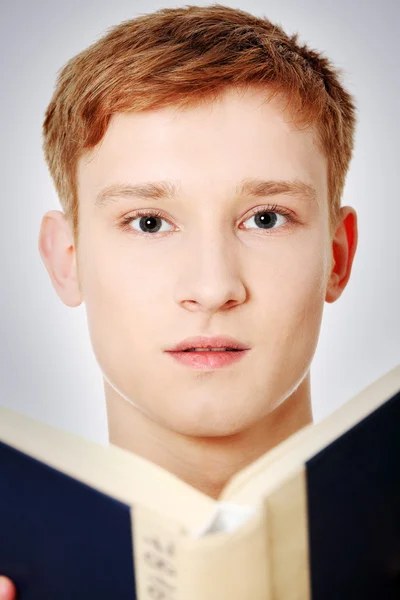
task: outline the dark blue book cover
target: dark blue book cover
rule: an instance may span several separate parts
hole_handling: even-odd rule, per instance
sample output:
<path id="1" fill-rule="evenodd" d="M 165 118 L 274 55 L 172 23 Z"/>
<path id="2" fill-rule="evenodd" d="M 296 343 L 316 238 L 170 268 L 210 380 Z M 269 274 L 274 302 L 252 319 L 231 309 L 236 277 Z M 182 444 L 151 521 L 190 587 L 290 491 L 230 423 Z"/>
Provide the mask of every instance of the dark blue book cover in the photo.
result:
<path id="1" fill-rule="evenodd" d="M 18 590 L 18 600 L 136 600 L 130 507 L 40 462 L 5 444 L 0 442 L 0 573 L 9 576 L 15 583 Z"/>
<path id="2" fill-rule="evenodd" d="M 400 600 L 400 391 L 306 463 L 311 593 L 311 600 Z"/>

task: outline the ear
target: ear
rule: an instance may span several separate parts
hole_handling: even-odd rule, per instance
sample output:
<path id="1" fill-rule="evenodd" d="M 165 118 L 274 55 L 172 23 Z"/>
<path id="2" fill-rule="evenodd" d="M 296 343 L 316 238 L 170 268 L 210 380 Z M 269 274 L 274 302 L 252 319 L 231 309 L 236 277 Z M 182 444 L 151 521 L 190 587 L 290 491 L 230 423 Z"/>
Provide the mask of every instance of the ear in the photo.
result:
<path id="1" fill-rule="evenodd" d="M 337 300 L 341 295 L 350 277 L 353 261 L 357 246 L 358 240 L 357 215 L 354 209 L 348 206 L 340 208 L 340 217 L 339 224 L 332 239 L 332 264 L 330 277 L 328 283 L 325 301 L 331 303 Z"/>
<path id="2" fill-rule="evenodd" d="M 39 237 L 38 248 L 42 259 L 50 276 L 54 289 L 60 298 L 67 306 L 75 307 L 81 304 L 83 300 L 83 295 L 80 289 L 77 267 L 76 253 L 74 245 L 72 229 L 64 214 L 59 211 L 53 210 L 46 213 L 42 219 Z"/>

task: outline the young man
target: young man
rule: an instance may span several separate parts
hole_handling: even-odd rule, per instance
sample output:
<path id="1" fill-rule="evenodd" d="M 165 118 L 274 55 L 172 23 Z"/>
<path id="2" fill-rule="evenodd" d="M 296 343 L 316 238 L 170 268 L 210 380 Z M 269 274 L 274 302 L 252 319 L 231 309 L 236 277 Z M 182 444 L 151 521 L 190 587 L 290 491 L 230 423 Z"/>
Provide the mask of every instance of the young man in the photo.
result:
<path id="1" fill-rule="evenodd" d="M 324 303 L 337 301 L 348 282 L 357 245 L 357 217 L 353 208 L 339 205 L 352 152 L 355 121 L 353 103 L 328 60 L 289 37 L 279 27 L 241 11 L 216 5 L 162 10 L 121 24 L 65 65 L 44 121 L 44 152 L 64 211 L 48 211 L 42 222 L 38 247 L 58 296 L 71 308 L 85 302 L 93 349 L 103 374 L 111 443 L 133 451 L 166 468 L 200 490 L 216 498 L 233 474 L 312 420 L 309 369 L 317 345 Z"/>

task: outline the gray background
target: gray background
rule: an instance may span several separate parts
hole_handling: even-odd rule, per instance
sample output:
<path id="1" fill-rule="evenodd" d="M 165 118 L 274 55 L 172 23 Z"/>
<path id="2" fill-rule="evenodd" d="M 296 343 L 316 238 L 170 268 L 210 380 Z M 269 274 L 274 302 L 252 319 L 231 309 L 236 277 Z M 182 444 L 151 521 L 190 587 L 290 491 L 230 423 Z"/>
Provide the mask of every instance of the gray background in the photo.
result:
<path id="1" fill-rule="evenodd" d="M 1 259 L 0 327 L 1 339 L 0 374 L 0 403 L 42 420 L 100 442 L 107 443 L 107 427 L 101 373 L 93 356 L 86 325 L 85 307 L 69 308 L 62 304 L 53 289 L 37 249 L 38 235 L 42 214 L 49 209 L 61 209 L 41 151 L 41 127 L 44 112 L 52 93 L 57 72 L 67 60 L 98 38 L 111 26 L 142 13 L 183 4 L 167 1 L 98 0 L 93 2 L 79 0 L 57 1 L 3 0 L 0 4 L 1 118 L 0 157 L 2 202 L 0 247 Z M 359 245 L 350 282 L 342 297 L 335 304 L 325 304 L 321 335 L 311 372 L 314 413 L 317 421 L 400 362 L 400 240 L 399 227 L 400 207 L 398 190 L 400 121 L 398 116 L 399 94 L 398 50 L 400 3 L 394 0 L 367 1 L 343 0 L 260 0 L 224 3 L 247 10 L 281 24 L 288 33 L 300 32 L 300 40 L 326 53 L 345 73 L 345 84 L 357 98 L 359 120 L 355 155 L 347 181 L 342 205 L 354 205 L 359 217 Z M 191 2 L 205 6 L 211 2 Z"/>

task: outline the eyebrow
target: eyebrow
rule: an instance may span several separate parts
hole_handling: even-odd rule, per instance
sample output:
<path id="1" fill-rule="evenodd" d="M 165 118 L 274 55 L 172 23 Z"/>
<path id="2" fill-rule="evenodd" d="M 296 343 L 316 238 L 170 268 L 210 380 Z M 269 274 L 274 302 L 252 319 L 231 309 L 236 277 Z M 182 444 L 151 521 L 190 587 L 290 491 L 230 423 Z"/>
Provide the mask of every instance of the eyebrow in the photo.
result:
<path id="1" fill-rule="evenodd" d="M 163 181 L 147 182 L 136 184 L 132 184 L 114 183 L 109 185 L 97 194 L 94 206 L 103 207 L 122 198 L 135 198 L 157 200 L 169 198 L 176 201 L 179 191 L 179 187 L 171 181 Z M 270 180 L 252 179 L 248 178 L 241 181 L 234 192 L 238 195 L 244 195 L 256 197 L 266 197 L 281 194 L 294 196 L 307 202 L 312 203 L 316 201 L 317 195 L 315 187 L 308 183 L 298 180 Z"/>

